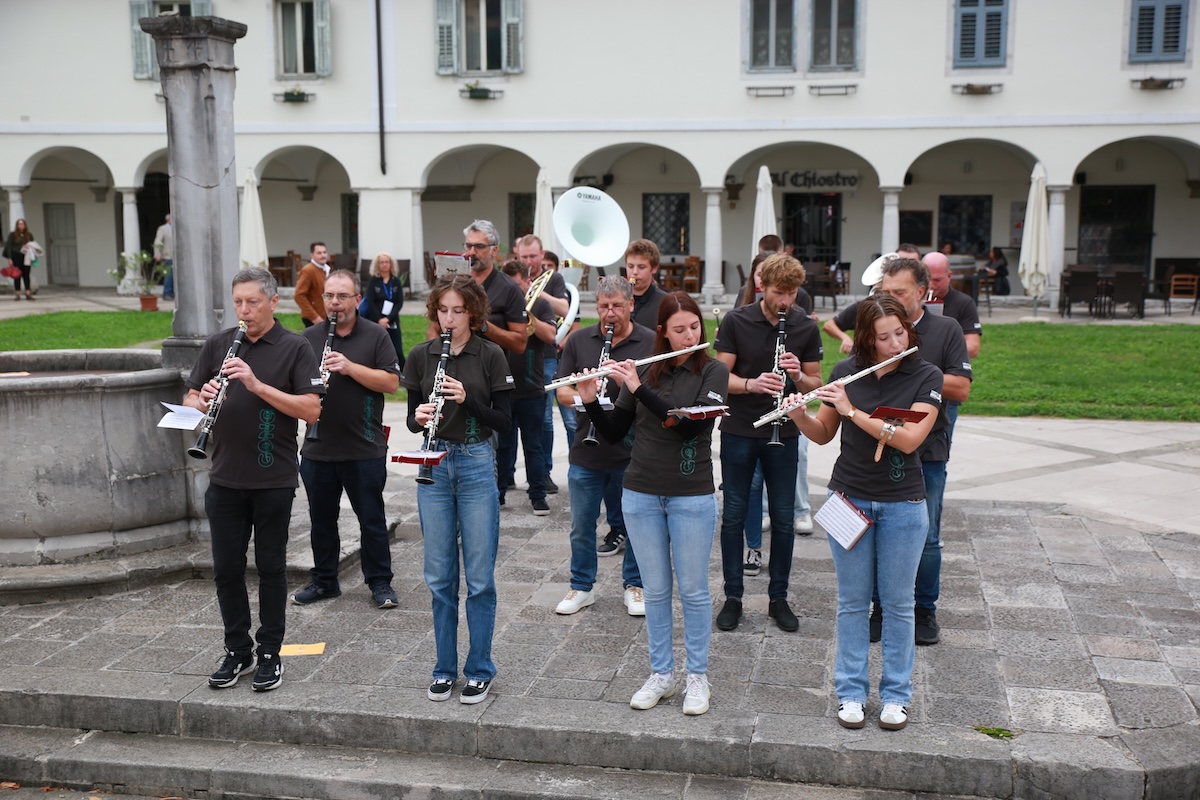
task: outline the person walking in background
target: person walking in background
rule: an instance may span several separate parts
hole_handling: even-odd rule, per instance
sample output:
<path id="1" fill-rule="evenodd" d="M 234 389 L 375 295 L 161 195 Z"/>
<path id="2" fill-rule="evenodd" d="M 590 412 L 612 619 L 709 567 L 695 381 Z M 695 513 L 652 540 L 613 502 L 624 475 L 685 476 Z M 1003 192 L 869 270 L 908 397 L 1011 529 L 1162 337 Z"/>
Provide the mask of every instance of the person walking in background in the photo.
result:
<path id="1" fill-rule="evenodd" d="M 478 333 L 487 320 L 488 302 L 485 290 L 469 275 L 455 274 L 438 279 L 427 300 L 427 317 L 439 335 L 412 348 L 401 383 L 408 389 L 408 428 L 419 433 L 438 410 L 430 399 L 440 361 L 442 331 L 450 332 L 450 358 L 444 373 L 441 417 L 429 449 L 448 453 L 432 470 L 433 483 L 417 485 L 417 500 L 424 545 L 424 578 L 432 597 L 436 660 L 426 697 L 433 702 L 449 700 L 458 674 L 459 571 L 464 574 L 467 589 L 466 608 L 469 646 L 463 672 L 467 680 L 459 700 L 466 705 L 485 701 L 497 671 L 491 656 L 497 604 L 495 569 L 499 538 L 499 499 L 495 476 L 495 457 L 489 440 L 493 431 L 501 435 L 511 430 L 511 394 L 513 383 L 502 348 Z"/>
<path id="2" fill-rule="evenodd" d="M 11 261 L 13 266 L 20 270 L 20 275 L 13 278 L 14 290 L 14 300 L 19 301 L 22 281 L 24 285 L 26 299 L 31 301 L 35 299 L 32 293 L 30 281 L 31 261 L 27 259 L 23 247 L 34 240 L 33 236 L 28 227 L 25 219 L 18 219 L 4 244 L 3 255 Z"/>
<path id="3" fill-rule="evenodd" d="M 166 270 L 163 286 L 163 300 L 174 300 L 173 275 L 173 238 L 172 215 L 167 213 L 164 224 L 158 227 L 153 244 L 154 260 L 162 264 Z"/>
<path id="4" fill-rule="evenodd" d="M 370 264 L 370 280 L 364 294 L 364 310 L 361 316 L 369 322 L 376 323 L 385 329 L 395 350 L 399 366 L 402 372 L 406 360 L 403 348 L 402 333 L 399 321 L 399 314 L 404 302 L 404 288 L 395 272 L 395 261 L 389 253 L 379 252 Z"/>
<path id="5" fill-rule="evenodd" d="M 308 327 L 325 321 L 326 313 L 322 297 L 326 277 L 330 270 L 328 263 L 328 253 L 325 243 L 315 241 L 310 247 L 310 260 L 301 269 L 296 282 L 294 300 L 299 308 L 304 326 Z"/>
<path id="6" fill-rule="evenodd" d="M 711 599 L 708 584 L 708 568 L 718 515 L 711 452 L 714 419 L 681 420 L 667 414 L 671 408 L 722 405 L 728 385 L 728 368 L 702 349 L 638 368 L 632 360 L 608 362 L 621 387 L 613 412 L 605 413 L 597 400 L 598 379 L 579 383 L 579 394 L 597 431 L 611 443 L 621 442 L 637 419 L 637 429 L 630 461 L 623 478 L 623 504 L 630 541 L 636 552 L 643 581 L 651 675 L 629 702 L 633 709 L 646 710 L 675 693 L 672 606 L 673 573 L 677 580 L 683 615 L 686 662 L 686 692 L 682 711 L 687 715 L 703 715 L 709 708 L 708 656 L 711 633 Z M 701 310 L 688 294 L 678 291 L 667 294 L 660 304 L 654 352 L 672 353 L 706 341 Z"/>
<path id="7" fill-rule="evenodd" d="M 907 725 L 907 709 L 912 697 L 912 671 L 915 658 L 913 588 L 929 522 L 925 504 L 925 487 L 918 450 L 933 427 L 941 406 L 942 372 L 915 353 L 847 385 L 833 382 L 889 359 L 918 344 L 918 337 L 903 303 L 887 295 L 861 301 L 855 327 L 854 355 L 839 362 L 830 373 L 830 383 L 817 391 L 822 404 L 814 416 L 802 406 L 789 414 L 804 435 L 820 446 L 830 442 L 841 428 L 840 452 L 829 481 L 830 502 L 848 501 L 872 522 L 850 550 L 828 536 L 837 578 L 836 653 L 834 680 L 839 705 L 838 722 L 845 728 L 861 728 L 865 723 L 864 707 L 869 693 L 869 612 L 873 588 L 877 588 L 883 607 L 882 671 L 879 686 L 882 705 L 879 727 L 896 731 Z M 898 425 L 870 415 L 883 406 L 925 412 L 921 421 Z"/>

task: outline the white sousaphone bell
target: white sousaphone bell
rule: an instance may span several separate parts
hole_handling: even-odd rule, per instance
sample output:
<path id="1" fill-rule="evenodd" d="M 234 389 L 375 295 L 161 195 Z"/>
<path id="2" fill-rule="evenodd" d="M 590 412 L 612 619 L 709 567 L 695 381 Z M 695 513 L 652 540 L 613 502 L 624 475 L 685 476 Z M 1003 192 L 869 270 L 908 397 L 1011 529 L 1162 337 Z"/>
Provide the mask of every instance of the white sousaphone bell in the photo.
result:
<path id="1" fill-rule="evenodd" d="M 556 237 L 569 257 L 585 264 L 600 266 L 608 266 L 623 256 L 629 241 L 629 226 L 625 215 L 616 201 L 600 190 L 589 187 L 576 187 L 562 194 L 553 210 L 553 224 Z M 567 316 L 573 320 L 579 304 L 579 289 L 568 281 L 567 286 L 571 299 L 571 310 Z M 560 328 L 556 339 L 561 343 L 569 329 L 569 324 Z"/>

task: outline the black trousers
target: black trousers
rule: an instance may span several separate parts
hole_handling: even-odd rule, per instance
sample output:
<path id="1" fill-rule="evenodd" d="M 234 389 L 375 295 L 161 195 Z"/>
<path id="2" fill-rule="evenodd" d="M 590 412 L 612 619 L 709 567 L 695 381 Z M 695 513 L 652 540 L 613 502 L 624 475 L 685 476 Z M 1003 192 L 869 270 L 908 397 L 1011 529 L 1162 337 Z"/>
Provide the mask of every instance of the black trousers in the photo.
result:
<path id="1" fill-rule="evenodd" d="M 259 627 L 256 636 L 259 654 L 278 654 L 284 638 L 287 595 L 286 551 L 290 516 L 295 493 L 293 488 L 241 490 L 210 484 L 205 495 L 205 507 L 210 523 L 215 586 L 224 627 L 225 648 L 231 652 L 246 654 L 254 648 L 255 640 L 250 637 L 251 617 L 246 580 L 247 554 L 252 535 L 254 540 L 255 565 L 259 576 Z"/>

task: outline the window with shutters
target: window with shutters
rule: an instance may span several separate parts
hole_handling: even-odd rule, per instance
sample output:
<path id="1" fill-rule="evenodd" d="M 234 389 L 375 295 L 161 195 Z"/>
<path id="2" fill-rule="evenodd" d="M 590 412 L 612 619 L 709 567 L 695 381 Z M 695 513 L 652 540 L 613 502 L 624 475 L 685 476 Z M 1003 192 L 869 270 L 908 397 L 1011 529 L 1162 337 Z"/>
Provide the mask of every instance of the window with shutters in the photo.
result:
<path id="1" fill-rule="evenodd" d="M 212 16 L 212 0 L 189 0 L 185 2 L 176 2 L 168 0 L 130 0 L 131 33 L 133 69 L 134 78 L 138 80 L 160 80 L 153 37 L 141 30 L 139 20 L 147 17 L 168 15 L 191 16 Z"/>
<path id="2" fill-rule="evenodd" d="M 1187 24 L 1188 0 L 1132 0 L 1131 40 L 1129 54 L 1129 63 L 1144 63 L 1184 61 L 1187 49 Z"/>
<path id="3" fill-rule="evenodd" d="M 513 74 L 523 72 L 523 0 L 435 0 L 437 74 L 446 75 Z"/>
<path id="4" fill-rule="evenodd" d="M 858 0 L 813 0 L 812 8 L 811 55 L 811 69 L 816 70 L 854 70 L 857 65 L 856 51 Z"/>
<path id="5" fill-rule="evenodd" d="M 990 67 L 1006 67 L 1007 39 L 1008 0 L 957 0 L 955 23 L 955 42 L 954 67 L 959 68 Z"/>
<path id="6" fill-rule="evenodd" d="M 748 0 L 748 70 L 752 72 L 794 72 L 796 63 L 797 21 L 796 0 Z"/>
<path id="7" fill-rule="evenodd" d="M 275 7 L 277 74 L 280 79 L 299 79 L 325 77 L 331 75 L 330 14 L 330 0 L 276 0 Z"/>

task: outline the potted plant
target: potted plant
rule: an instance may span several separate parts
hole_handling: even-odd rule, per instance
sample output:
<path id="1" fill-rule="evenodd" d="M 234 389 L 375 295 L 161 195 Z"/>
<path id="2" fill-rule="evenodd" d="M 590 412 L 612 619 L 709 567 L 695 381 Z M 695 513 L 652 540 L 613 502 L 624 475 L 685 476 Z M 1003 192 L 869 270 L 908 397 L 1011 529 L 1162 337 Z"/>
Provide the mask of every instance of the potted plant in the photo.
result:
<path id="1" fill-rule="evenodd" d="M 154 260 L 153 254 L 146 251 L 137 251 L 132 253 L 127 252 L 120 254 L 117 268 L 108 271 L 118 282 L 117 293 L 124 296 L 135 295 L 140 297 L 142 310 L 158 310 L 158 296 L 154 291 L 167 271 L 166 265 Z"/>
<path id="2" fill-rule="evenodd" d="M 308 101 L 308 94 L 297 84 L 283 93 L 282 97 L 284 102 L 299 102 L 303 103 Z"/>
<path id="3" fill-rule="evenodd" d="M 493 93 L 489 88 L 481 86 L 480 81 L 466 84 L 465 87 L 467 93 L 467 97 L 471 99 L 491 99 Z"/>

